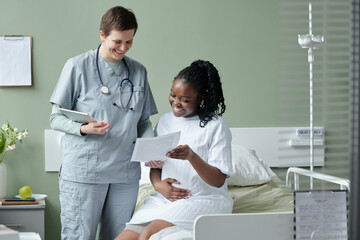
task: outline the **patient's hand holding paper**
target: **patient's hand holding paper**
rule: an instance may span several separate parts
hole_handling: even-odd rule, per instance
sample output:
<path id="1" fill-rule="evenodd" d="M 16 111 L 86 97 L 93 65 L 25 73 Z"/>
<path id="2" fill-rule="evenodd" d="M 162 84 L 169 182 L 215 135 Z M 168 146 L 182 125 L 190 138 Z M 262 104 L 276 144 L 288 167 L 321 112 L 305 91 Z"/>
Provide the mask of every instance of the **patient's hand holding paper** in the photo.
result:
<path id="1" fill-rule="evenodd" d="M 145 162 L 159 160 L 166 160 L 166 154 L 177 146 L 179 141 L 181 132 L 176 132 L 170 134 L 149 138 L 138 138 L 135 145 L 134 151 L 132 155 L 131 161 L 138 162 Z"/>
<path id="2" fill-rule="evenodd" d="M 155 161 L 150 161 L 146 163 L 145 165 L 146 167 L 146 164 L 151 168 L 159 168 L 163 166 L 165 162 L 164 160 L 157 160 Z"/>

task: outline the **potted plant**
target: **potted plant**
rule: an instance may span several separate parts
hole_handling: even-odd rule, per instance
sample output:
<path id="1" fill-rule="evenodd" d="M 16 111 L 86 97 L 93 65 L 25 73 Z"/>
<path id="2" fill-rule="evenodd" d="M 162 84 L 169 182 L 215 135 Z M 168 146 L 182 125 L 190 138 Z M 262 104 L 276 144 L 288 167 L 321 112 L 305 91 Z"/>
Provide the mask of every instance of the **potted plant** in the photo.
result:
<path id="1" fill-rule="evenodd" d="M 22 143 L 22 141 L 28 134 L 28 130 L 19 131 L 17 128 L 12 128 L 9 122 L 7 124 L 3 124 L 2 128 L 0 128 L 0 198 L 2 198 L 6 196 L 7 181 L 7 169 L 5 164 L 4 163 L 4 158 L 7 151 L 15 150 L 15 144 L 18 142 Z"/>

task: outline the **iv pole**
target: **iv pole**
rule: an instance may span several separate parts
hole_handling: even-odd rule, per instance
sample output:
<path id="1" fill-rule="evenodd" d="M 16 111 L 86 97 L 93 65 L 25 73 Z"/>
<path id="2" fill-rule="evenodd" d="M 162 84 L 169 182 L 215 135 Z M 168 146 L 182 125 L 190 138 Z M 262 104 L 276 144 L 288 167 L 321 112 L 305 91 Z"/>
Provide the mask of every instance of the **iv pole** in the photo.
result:
<path id="1" fill-rule="evenodd" d="M 308 59 L 309 67 L 310 89 L 310 171 L 313 172 L 314 164 L 314 145 L 313 128 L 314 130 L 313 123 L 313 69 L 314 55 L 313 50 L 316 49 L 320 48 L 322 44 L 324 41 L 324 37 L 321 35 L 316 35 L 316 36 L 312 34 L 312 5 L 310 1 L 309 6 L 309 34 L 303 35 L 298 34 L 298 41 L 299 45 L 303 48 L 308 48 Z M 310 188 L 312 191 L 313 187 L 313 179 L 314 178 L 310 177 Z"/>

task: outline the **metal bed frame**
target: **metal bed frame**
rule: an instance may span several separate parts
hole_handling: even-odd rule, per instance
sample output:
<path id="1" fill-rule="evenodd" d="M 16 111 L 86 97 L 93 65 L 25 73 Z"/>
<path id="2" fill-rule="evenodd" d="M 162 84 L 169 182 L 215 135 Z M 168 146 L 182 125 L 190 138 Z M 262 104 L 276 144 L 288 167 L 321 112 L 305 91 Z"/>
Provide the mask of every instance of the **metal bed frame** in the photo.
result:
<path id="1" fill-rule="evenodd" d="M 224 239 L 234 240 L 240 237 L 245 239 L 270 239 L 268 240 L 290 239 L 293 235 L 293 227 L 292 222 L 293 216 L 293 212 L 281 212 L 277 213 L 251 213 L 229 214 L 207 215 L 203 215 L 197 218 L 194 223 L 194 240 L 200 240 L 219 239 L 218 236 L 220 236 Z M 340 189 L 350 191 L 350 180 L 312 171 L 296 167 L 291 167 L 287 169 L 286 180 L 286 186 L 294 191 L 299 190 L 299 177 L 303 176 L 316 179 L 327 182 L 338 184 Z M 259 229 L 259 225 L 255 228 L 251 220 L 264 224 L 261 226 L 266 226 L 265 219 L 268 223 L 273 221 L 277 224 L 282 226 L 282 234 L 278 235 L 277 229 L 271 233 L 267 232 L 266 238 L 261 233 L 261 231 L 256 231 Z"/>
<path id="2" fill-rule="evenodd" d="M 348 190 L 350 193 L 350 181 L 346 179 L 333 176 L 321 173 L 311 171 L 301 168 L 295 167 L 291 167 L 287 170 L 286 179 L 286 186 L 290 189 L 292 189 L 292 185 L 294 186 L 293 190 L 299 190 L 299 176 L 306 176 L 312 178 L 318 179 L 324 181 L 333 183 L 339 185 L 341 190 Z M 292 184 L 292 180 L 291 176 L 293 176 L 293 182 Z"/>

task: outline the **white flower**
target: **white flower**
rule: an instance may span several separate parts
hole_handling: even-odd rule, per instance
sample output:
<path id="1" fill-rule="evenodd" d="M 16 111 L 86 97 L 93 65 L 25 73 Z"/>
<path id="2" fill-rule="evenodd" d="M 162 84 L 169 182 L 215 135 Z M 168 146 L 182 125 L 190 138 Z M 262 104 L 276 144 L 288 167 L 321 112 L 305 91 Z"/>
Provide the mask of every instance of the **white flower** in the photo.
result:
<path id="1" fill-rule="evenodd" d="M 7 124 L 3 124 L 1 128 L 0 129 L 0 162 L 1 164 L 4 160 L 5 154 L 7 151 L 15 150 L 15 144 L 18 142 L 22 143 L 23 139 L 28 135 L 28 130 L 19 131 L 19 129 L 17 128 L 12 128 L 8 122 Z"/>
<path id="2" fill-rule="evenodd" d="M 15 144 L 8 146 L 5 151 L 9 151 L 17 149 L 16 148 Z"/>

